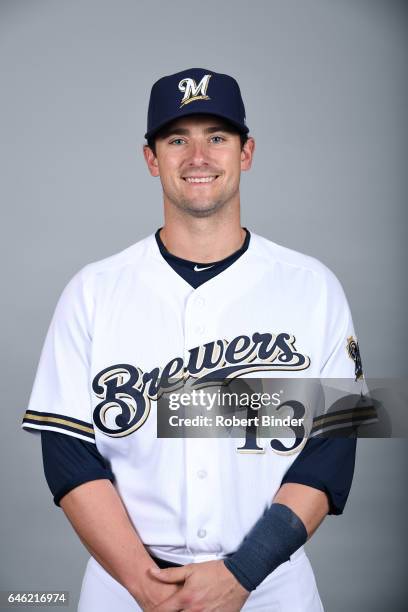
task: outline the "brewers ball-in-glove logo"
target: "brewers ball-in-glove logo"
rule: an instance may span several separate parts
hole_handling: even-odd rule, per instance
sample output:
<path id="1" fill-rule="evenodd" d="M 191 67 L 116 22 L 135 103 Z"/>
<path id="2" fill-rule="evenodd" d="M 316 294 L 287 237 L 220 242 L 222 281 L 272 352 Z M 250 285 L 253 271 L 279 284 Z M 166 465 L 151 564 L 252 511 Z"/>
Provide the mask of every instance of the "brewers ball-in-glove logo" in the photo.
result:
<path id="1" fill-rule="evenodd" d="M 349 356 L 355 363 L 355 381 L 362 379 L 364 377 L 362 367 L 362 363 L 361 359 L 360 352 L 357 340 L 351 335 L 347 340 L 347 352 Z"/>

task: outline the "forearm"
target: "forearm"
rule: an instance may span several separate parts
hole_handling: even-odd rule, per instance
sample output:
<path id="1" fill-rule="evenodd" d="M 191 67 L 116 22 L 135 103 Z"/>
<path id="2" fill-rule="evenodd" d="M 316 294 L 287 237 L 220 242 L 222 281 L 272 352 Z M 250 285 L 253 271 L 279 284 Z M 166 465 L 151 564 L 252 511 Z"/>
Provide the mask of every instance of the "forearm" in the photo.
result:
<path id="1" fill-rule="evenodd" d="M 139 601 L 145 599 L 145 591 L 150 580 L 148 570 L 156 566 L 144 546 L 129 518 L 118 494 L 109 480 L 99 480 L 88 482 L 75 488 L 62 498 L 60 504 L 64 512 L 81 540 L 93 557 L 120 583 Z"/>
<path id="2" fill-rule="evenodd" d="M 234 554 L 224 560 L 224 564 L 234 575 L 239 583 L 248 591 L 254 590 L 271 573 L 283 563 L 289 560 L 291 555 L 303 545 L 319 525 L 328 511 L 329 507 L 326 495 L 321 491 L 308 486 L 291 483 L 286 483 L 279 490 L 275 496 L 271 505 L 258 520 Z"/>
<path id="3" fill-rule="evenodd" d="M 274 503 L 279 503 L 288 506 L 302 521 L 306 529 L 309 538 L 311 537 L 323 520 L 329 511 L 329 504 L 328 499 L 325 493 L 315 488 L 300 484 L 294 483 L 285 483 L 278 491 L 273 500 Z"/>

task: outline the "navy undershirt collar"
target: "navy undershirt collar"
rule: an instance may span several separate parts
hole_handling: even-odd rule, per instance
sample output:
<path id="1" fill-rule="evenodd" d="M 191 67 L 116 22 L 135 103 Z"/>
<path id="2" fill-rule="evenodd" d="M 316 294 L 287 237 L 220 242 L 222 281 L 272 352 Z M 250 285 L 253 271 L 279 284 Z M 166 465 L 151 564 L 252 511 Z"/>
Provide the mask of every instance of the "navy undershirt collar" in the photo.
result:
<path id="1" fill-rule="evenodd" d="M 160 230 L 163 228 L 159 228 L 155 235 L 156 241 L 161 254 L 166 261 L 173 269 L 179 275 L 195 289 L 212 278 L 224 271 L 246 252 L 249 246 L 251 233 L 245 228 L 246 236 L 244 242 L 241 248 L 226 258 L 215 262 L 200 263 L 180 258 L 170 253 L 164 245 L 160 237 Z"/>

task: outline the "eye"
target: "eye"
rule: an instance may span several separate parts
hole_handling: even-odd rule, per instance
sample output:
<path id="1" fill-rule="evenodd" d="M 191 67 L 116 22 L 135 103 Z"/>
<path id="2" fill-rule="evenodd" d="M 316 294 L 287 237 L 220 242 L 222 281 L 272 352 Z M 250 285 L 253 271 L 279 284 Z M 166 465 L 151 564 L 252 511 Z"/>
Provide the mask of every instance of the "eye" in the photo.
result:
<path id="1" fill-rule="evenodd" d="M 217 144 L 225 141 L 225 138 L 221 136 L 212 136 L 211 138 L 211 142 L 215 142 L 213 143 Z"/>
<path id="2" fill-rule="evenodd" d="M 176 139 L 171 140 L 169 144 L 179 145 L 185 142 L 185 140 L 181 138 L 174 138 Z"/>

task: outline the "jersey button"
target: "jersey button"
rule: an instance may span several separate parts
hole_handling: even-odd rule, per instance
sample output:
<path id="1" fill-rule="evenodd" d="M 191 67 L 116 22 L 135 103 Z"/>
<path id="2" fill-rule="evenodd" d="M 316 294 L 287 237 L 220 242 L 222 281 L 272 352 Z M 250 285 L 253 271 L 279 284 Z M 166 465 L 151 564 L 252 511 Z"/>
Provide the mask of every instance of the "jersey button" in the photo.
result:
<path id="1" fill-rule="evenodd" d="M 197 325 L 195 329 L 196 333 L 200 335 L 202 335 L 204 333 L 205 329 L 206 328 L 202 325 Z"/>
<path id="2" fill-rule="evenodd" d="M 199 529 L 197 533 L 198 537 L 201 538 L 205 538 L 207 534 L 206 530 L 204 529 Z"/>
<path id="3" fill-rule="evenodd" d="M 197 297 L 196 300 L 196 305 L 200 307 L 203 307 L 205 304 L 205 299 L 201 297 Z"/>
<path id="4" fill-rule="evenodd" d="M 205 479 L 207 476 L 207 471 L 205 470 L 199 470 L 197 473 L 198 478 L 201 479 Z"/>

